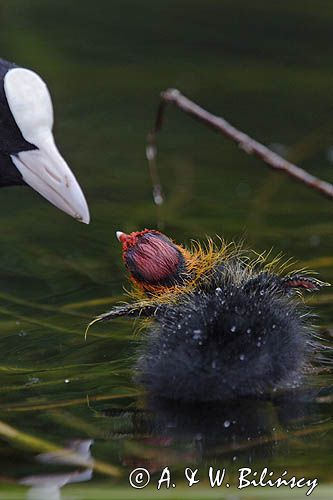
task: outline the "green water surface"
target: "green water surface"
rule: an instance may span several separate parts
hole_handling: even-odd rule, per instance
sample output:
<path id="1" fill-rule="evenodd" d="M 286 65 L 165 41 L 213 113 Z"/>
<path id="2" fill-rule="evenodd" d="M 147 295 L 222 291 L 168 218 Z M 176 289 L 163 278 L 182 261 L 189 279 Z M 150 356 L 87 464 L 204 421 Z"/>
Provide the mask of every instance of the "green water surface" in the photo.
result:
<path id="1" fill-rule="evenodd" d="M 35 458 L 38 454 L 66 446 L 72 439 L 92 440 L 91 452 L 97 464 L 91 481 L 62 487 L 63 498 L 166 498 L 155 490 L 139 493 L 128 485 L 128 473 L 137 466 L 149 468 L 155 485 L 163 466 L 169 466 L 182 488 L 179 498 L 222 498 L 227 490 L 216 493 L 202 479 L 203 493 L 186 488 L 183 467 L 198 467 L 204 477 L 209 466 L 228 468 L 230 483 L 235 485 L 238 468 L 244 465 L 260 471 L 265 465 L 274 471 L 317 478 L 324 489 L 321 498 L 330 498 L 333 466 L 332 375 L 328 370 L 312 381 L 320 396 L 304 395 L 300 403 L 296 396 L 274 403 L 245 402 L 220 408 L 203 408 L 199 418 L 175 408 L 146 409 L 143 391 L 132 382 L 131 370 L 138 341 L 132 321 L 119 319 L 111 324 L 93 326 L 85 343 L 84 330 L 90 318 L 125 298 L 123 287 L 128 284 L 114 232 L 161 226 L 166 233 L 182 243 L 219 234 L 228 239 L 243 239 L 259 252 L 272 247 L 318 272 L 323 280 L 333 282 L 333 202 L 270 169 L 218 135 L 174 109 L 169 109 L 164 130 L 159 138 L 158 167 L 167 200 L 158 212 L 151 197 L 151 183 L 145 156 L 145 136 L 152 125 L 160 91 L 173 86 L 266 144 L 273 144 L 312 173 L 333 182 L 333 29 L 333 5 L 330 1 L 198 0 L 87 1 L 61 0 L 2 0 L 0 4 L 0 56 L 38 71 L 48 83 L 55 104 L 55 134 L 59 148 L 84 187 L 93 221 L 86 227 L 58 211 L 27 188 L 2 189 L 0 195 L 0 434 L 0 498 L 61 498 L 17 484 L 26 477 L 51 477 L 85 469 Z M 322 334 L 329 346 L 333 330 L 332 291 L 328 288 L 312 299 Z M 262 490 L 259 498 L 269 497 L 270 491 Z M 224 498 L 239 498 L 236 490 Z M 297 498 L 305 497 L 305 490 L 298 490 Z"/>

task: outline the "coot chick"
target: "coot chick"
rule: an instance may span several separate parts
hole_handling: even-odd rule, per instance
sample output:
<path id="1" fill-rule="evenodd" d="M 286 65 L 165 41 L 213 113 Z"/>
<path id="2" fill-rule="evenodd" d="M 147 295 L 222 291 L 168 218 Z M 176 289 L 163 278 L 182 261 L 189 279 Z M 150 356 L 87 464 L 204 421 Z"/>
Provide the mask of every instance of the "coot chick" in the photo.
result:
<path id="1" fill-rule="evenodd" d="M 290 265 L 282 263 L 281 257 L 270 259 L 268 254 L 257 254 L 245 251 L 237 244 L 226 244 L 222 239 L 217 246 L 210 239 L 204 247 L 197 243 L 189 250 L 175 243 L 160 232 L 148 229 L 128 235 L 117 231 L 117 236 L 123 247 L 123 258 L 133 283 L 133 303 L 115 307 L 93 321 L 104 321 L 121 316 L 151 318 L 136 367 L 136 378 L 148 391 L 150 396 L 185 401 L 220 401 L 242 397 L 261 397 L 279 389 L 291 388 L 298 385 L 314 358 L 318 347 L 313 325 L 313 316 L 305 305 L 301 295 L 301 291 L 316 291 L 326 284 L 311 276 L 295 271 L 289 271 Z"/>
<path id="2" fill-rule="evenodd" d="M 13 63 L 0 59 L 0 187 L 19 185 L 28 185 L 57 207 L 77 219 L 88 224 L 90 218 L 87 203 L 80 187 L 74 175 L 60 154 L 55 144 L 52 131 L 53 125 L 53 108 L 51 98 L 47 87 L 43 80 L 32 70 L 20 67 Z"/>

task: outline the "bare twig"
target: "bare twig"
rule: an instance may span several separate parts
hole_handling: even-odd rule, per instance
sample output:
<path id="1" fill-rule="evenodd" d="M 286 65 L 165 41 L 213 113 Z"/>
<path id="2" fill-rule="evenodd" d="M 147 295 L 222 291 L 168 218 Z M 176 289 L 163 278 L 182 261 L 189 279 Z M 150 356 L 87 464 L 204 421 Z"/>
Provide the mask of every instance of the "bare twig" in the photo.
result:
<path id="1" fill-rule="evenodd" d="M 238 144 L 241 149 L 248 154 L 256 156 L 265 162 L 269 167 L 283 172 L 329 198 L 333 199 L 333 185 L 310 174 L 308 172 L 283 158 L 249 136 L 236 128 L 222 118 L 212 114 L 201 107 L 183 95 L 176 89 L 167 89 L 160 94 L 160 101 L 153 129 L 148 135 L 147 140 L 147 157 L 149 164 L 153 185 L 154 200 L 156 204 L 162 204 L 163 198 L 161 184 L 158 177 L 156 165 L 156 138 L 157 134 L 161 129 L 163 124 L 166 106 L 169 104 L 173 104 L 192 117 L 204 123 L 208 126 L 221 133 Z M 156 193 L 161 194 L 161 197 L 156 199 Z"/>

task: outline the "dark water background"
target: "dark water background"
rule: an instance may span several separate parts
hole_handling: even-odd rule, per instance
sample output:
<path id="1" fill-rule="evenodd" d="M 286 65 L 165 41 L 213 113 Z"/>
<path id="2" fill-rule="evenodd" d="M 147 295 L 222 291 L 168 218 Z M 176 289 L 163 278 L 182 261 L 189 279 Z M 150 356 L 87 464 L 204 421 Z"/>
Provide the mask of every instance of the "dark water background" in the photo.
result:
<path id="1" fill-rule="evenodd" d="M 241 0 L 99 1 L 2 0 L 0 4 L 0 56 L 36 70 L 47 80 L 53 97 L 56 117 L 55 135 L 60 149 L 80 181 L 90 205 L 92 222 L 88 228 L 57 211 L 29 189 L 13 188 L 0 192 L 0 420 L 25 436 L 1 427 L 0 462 L 0 498 L 45 498 L 15 485 L 26 476 L 72 472 L 76 467 L 41 463 L 33 458 L 48 447 L 31 441 L 31 435 L 61 447 L 73 439 L 94 440 L 91 450 L 96 459 L 117 466 L 124 475 L 118 480 L 96 471 L 91 482 L 63 488 L 81 498 L 128 498 L 139 494 L 127 486 L 128 470 L 141 465 L 156 473 L 168 464 L 180 478 L 184 465 L 196 464 L 204 470 L 209 464 L 228 468 L 232 480 L 241 464 L 251 464 L 256 471 L 268 465 L 273 471 L 318 477 L 323 485 L 332 482 L 333 419 L 332 375 L 327 371 L 312 383 L 322 390 L 316 399 L 305 390 L 300 403 L 294 395 L 275 404 L 259 403 L 200 409 L 200 417 L 193 419 L 193 411 L 168 408 L 145 411 L 143 395 L 130 379 L 136 341 L 132 321 L 117 321 L 106 326 L 94 326 L 84 342 L 84 328 L 91 317 L 124 298 L 123 286 L 127 283 L 114 230 L 129 231 L 164 223 L 164 231 L 180 242 L 216 234 L 232 239 L 246 238 L 247 243 L 259 251 L 272 247 L 319 272 L 322 279 L 333 282 L 333 243 L 332 202 L 247 156 L 228 141 L 173 109 L 169 109 L 167 124 L 159 140 L 159 169 L 167 199 L 158 215 L 151 196 L 151 185 L 144 152 L 146 132 L 151 128 L 160 90 L 173 86 L 267 144 L 279 144 L 285 154 L 315 174 L 333 182 L 333 6 L 332 2 Z M 312 300 L 328 343 L 333 326 L 332 290 L 327 289 Z M 193 498 L 193 490 L 184 489 L 181 497 Z M 208 498 L 223 494 L 210 489 Z"/>

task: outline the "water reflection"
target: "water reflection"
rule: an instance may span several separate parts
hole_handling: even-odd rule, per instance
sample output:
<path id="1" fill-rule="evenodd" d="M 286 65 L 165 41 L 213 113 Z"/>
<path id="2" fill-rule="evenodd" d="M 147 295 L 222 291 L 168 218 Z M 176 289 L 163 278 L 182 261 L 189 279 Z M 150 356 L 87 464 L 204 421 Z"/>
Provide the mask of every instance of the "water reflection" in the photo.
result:
<path id="1" fill-rule="evenodd" d="M 188 404 L 173 402 L 161 399 L 148 400 L 143 410 L 123 411 L 115 410 L 105 411 L 104 415 L 111 419 L 111 426 L 119 438 L 119 422 L 126 420 L 129 424 L 122 432 L 136 442 L 136 446 L 128 446 L 122 458 L 122 464 L 128 467 L 146 466 L 151 472 L 159 470 L 162 466 L 178 463 L 204 463 L 208 461 L 247 463 L 263 460 L 264 462 L 275 453 L 277 448 L 292 438 L 312 433 L 321 420 L 319 407 L 316 403 L 317 391 L 310 391 L 299 392 L 293 391 L 279 395 L 269 400 L 248 400 L 230 401 L 223 404 L 209 403 L 200 404 L 196 403 Z"/>
<path id="2" fill-rule="evenodd" d="M 96 9 L 94 2 L 58 2 L 14 0 L 1 3 L 1 55 L 36 69 L 47 79 L 55 99 L 57 139 L 80 179 L 91 205 L 93 223 L 85 228 L 38 200 L 26 189 L 1 190 L 1 319 L 0 328 L 1 378 L 1 420 L 32 436 L 43 436 L 53 443 L 62 443 L 73 435 L 99 439 L 95 457 L 125 467 L 146 461 L 157 467 L 159 462 L 177 463 L 216 457 L 238 462 L 269 456 L 281 467 L 290 463 L 330 481 L 332 477 L 333 424 L 320 434 L 321 421 L 333 414 L 333 397 L 322 397 L 322 403 L 249 402 L 220 408 L 162 408 L 152 405 L 143 408 L 130 379 L 133 364 L 132 325 L 120 322 L 91 331 L 88 343 L 83 340 L 84 329 L 92 315 L 123 299 L 124 271 L 113 231 L 156 226 L 157 219 L 162 219 L 173 238 L 183 241 L 218 233 L 228 240 L 245 238 L 258 252 L 271 247 L 297 259 L 302 266 L 317 270 L 325 281 L 333 282 L 332 238 L 332 203 L 267 169 L 220 137 L 172 110 L 159 144 L 159 169 L 167 201 L 156 214 L 144 152 L 146 131 L 150 130 L 160 90 L 175 85 L 212 111 L 222 115 L 267 144 L 274 142 L 279 150 L 320 177 L 331 181 L 333 160 L 331 102 L 333 2 L 317 7 L 314 18 L 301 2 L 258 2 L 258 9 L 249 2 L 192 2 L 190 10 L 187 2 L 122 2 L 102 2 L 104 8 Z M 7 482 L 17 476 L 42 474 L 50 488 L 51 472 L 80 477 L 82 467 L 32 463 L 22 444 L 5 440 L 0 443 L 1 474 Z M 326 291 L 313 304 L 321 326 L 333 331 L 332 292 Z M 28 485 L 36 499 L 42 483 Z M 327 386 L 333 382 L 330 373 L 323 375 Z M 291 439 L 298 432 L 308 438 Z M 39 498 L 52 497 L 43 490 Z M 85 403 L 87 394 L 94 411 Z M 156 20 L 163 18 L 162 32 Z M 61 495 L 61 485 L 53 487 Z"/>
<path id="3" fill-rule="evenodd" d="M 93 473 L 93 469 L 89 468 L 82 471 L 76 470 L 71 472 L 54 474 L 43 474 L 27 476 L 20 480 L 20 484 L 30 486 L 26 498 L 29 500 L 62 500 L 61 488 L 67 484 L 88 481 L 92 479 Z M 76 457 L 79 456 L 84 460 L 90 460 L 92 457 L 90 449 L 94 441 L 90 439 L 88 440 L 75 440 L 69 443 L 66 449 L 54 452 L 39 454 L 35 459 L 44 464 L 57 464 L 72 465 L 73 461 L 68 452 L 70 451 L 74 453 Z"/>

